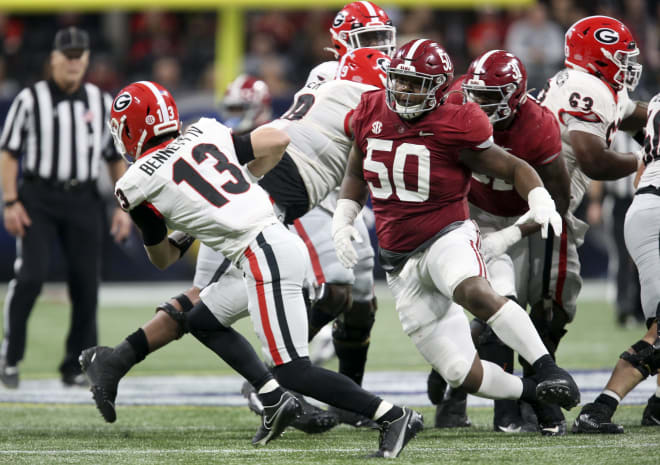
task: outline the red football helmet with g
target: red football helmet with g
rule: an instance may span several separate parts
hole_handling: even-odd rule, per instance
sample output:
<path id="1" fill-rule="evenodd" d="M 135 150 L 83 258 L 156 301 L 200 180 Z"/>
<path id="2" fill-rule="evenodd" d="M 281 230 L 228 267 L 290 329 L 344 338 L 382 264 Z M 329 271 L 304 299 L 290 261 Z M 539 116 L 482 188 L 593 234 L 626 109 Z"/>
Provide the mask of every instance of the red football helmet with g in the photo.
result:
<path id="1" fill-rule="evenodd" d="M 437 42 L 426 39 L 417 39 L 409 42 L 398 49 L 388 68 L 386 87 L 386 101 L 389 108 L 405 119 L 413 119 L 436 107 L 453 80 L 454 72 L 454 66 L 448 54 Z"/>
<path id="2" fill-rule="evenodd" d="M 596 76 L 607 83 L 617 91 L 626 88 L 630 90 L 635 90 L 641 76 L 642 65 L 636 62 L 640 52 L 630 30 L 619 20 L 605 16 L 591 16 L 578 21 L 570 27 L 565 36 L 565 63 L 567 67 L 578 69 Z"/>
<path id="3" fill-rule="evenodd" d="M 367 47 L 379 50 L 386 54 L 391 55 L 396 47 L 396 30 L 386 12 L 380 7 L 369 1 L 356 1 L 346 5 L 336 15 L 330 29 L 333 45 L 333 51 L 340 57 L 352 50 Z"/>
<path id="4" fill-rule="evenodd" d="M 342 57 L 339 63 L 336 79 L 347 80 L 364 84 L 375 86 L 381 89 L 385 87 L 387 76 L 387 70 L 391 61 L 390 57 L 379 51 L 369 48 L 363 48 L 351 51 Z"/>
<path id="5" fill-rule="evenodd" d="M 220 107 L 223 123 L 238 133 L 242 133 L 247 132 L 272 120 L 271 94 L 267 85 L 264 81 L 245 74 L 239 76 L 229 84 Z"/>
<path id="6" fill-rule="evenodd" d="M 145 143 L 155 137 L 171 133 L 175 135 L 180 131 L 181 127 L 178 110 L 174 99 L 166 89 L 157 83 L 149 81 L 139 81 L 124 87 L 115 98 L 112 104 L 109 126 L 116 148 L 128 163 L 132 163 L 140 157 Z"/>
<path id="7" fill-rule="evenodd" d="M 503 50 L 491 50 L 478 57 L 470 64 L 463 83 L 462 88 L 469 100 L 478 104 L 489 117 L 492 124 L 510 117 L 527 98 L 527 73 L 523 64 L 516 56 Z"/>

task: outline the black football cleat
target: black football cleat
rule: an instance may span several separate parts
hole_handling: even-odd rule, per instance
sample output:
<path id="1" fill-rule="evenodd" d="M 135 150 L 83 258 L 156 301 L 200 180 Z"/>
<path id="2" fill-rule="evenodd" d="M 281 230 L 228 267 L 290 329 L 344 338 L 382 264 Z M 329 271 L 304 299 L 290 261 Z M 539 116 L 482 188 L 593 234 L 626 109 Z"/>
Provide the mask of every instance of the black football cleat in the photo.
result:
<path id="1" fill-rule="evenodd" d="M 19 372 L 17 366 L 7 366 L 5 359 L 0 359 L 0 382 L 8 389 L 17 389 L 19 384 Z"/>
<path id="2" fill-rule="evenodd" d="M 647 404 L 643 412 L 641 423 L 644 426 L 660 426 L 660 399 L 653 394 L 648 400 Z"/>
<path id="3" fill-rule="evenodd" d="M 369 457 L 395 458 L 399 455 L 408 442 L 415 437 L 417 433 L 423 429 L 423 418 L 421 414 L 407 408 L 403 408 L 403 415 L 394 421 L 388 422 L 383 422 L 380 426 L 379 450 L 375 453 Z"/>
<path id="4" fill-rule="evenodd" d="M 257 415 L 261 416 L 263 412 L 263 406 L 253 386 L 249 382 L 245 381 L 241 388 L 241 393 L 246 399 L 250 410 Z"/>
<path id="5" fill-rule="evenodd" d="M 338 423 L 346 424 L 358 428 L 364 428 L 379 429 L 379 425 L 375 421 L 357 413 L 342 409 L 329 405 L 328 412 L 337 418 Z"/>
<path id="6" fill-rule="evenodd" d="M 519 401 L 515 400 L 508 400 L 494 400 L 494 416 L 493 423 L 494 431 L 510 434 L 533 432 L 538 431 L 536 420 L 527 422 L 521 412 Z"/>
<path id="7" fill-rule="evenodd" d="M 83 350 L 79 357 L 79 361 L 83 372 L 89 381 L 91 391 L 97 407 L 106 422 L 112 423 L 116 421 L 115 401 L 119 382 L 125 371 L 120 367 L 120 363 L 114 355 L 114 349 L 109 347 L 100 346 L 96 346 Z"/>
<path id="8" fill-rule="evenodd" d="M 307 402 L 302 395 L 295 394 L 301 406 L 301 413 L 291 424 L 291 426 L 308 434 L 321 434 L 335 427 L 338 423 L 338 418 L 333 414 Z"/>
<path id="9" fill-rule="evenodd" d="M 438 406 L 437 404 L 435 415 L 435 420 L 434 424 L 436 428 L 447 428 L 470 427 L 471 423 L 466 413 L 467 403 L 467 399 L 457 400 L 447 395 Z"/>
<path id="10" fill-rule="evenodd" d="M 302 408 L 301 414 L 289 425 L 308 434 L 318 434 L 323 433 L 333 428 L 338 424 L 338 417 L 332 413 L 315 406 L 306 401 L 302 395 L 293 392 L 293 394 L 298 400 Z M 263 412 L 263 406 L 253 386 L 246 381 L 243 384 L 241 390 L 242 395 L 247 399 L 249 409 L 257 415 L 261 416 Z"/>
<path id="11" fill-rule="evenodd" d="M 61 378 L 64 387 L 88 387 L 90 386 L 89 382 L 87 378 L 83 373 L 79 373 L 75 374 L 73 372 L 68 374 L 63 374 Z"/>
<path id="12" fill-rule="evenodd" d="M 558 405 L 538 401 L 531 404 L 537 417 L 540 431 L 542 436 L 564 436 L 567 432 L 567 427 L 564 415 L 561 409 Z"/>
<path id="13" fill-rule="evenodd" d="M 573 424 L 572 432 L 578 434 L 622 434 L 624 430 L 623 426 L 613 423 L 611 419 L 613 412 L 606 405 L 595 402 L 586 404 L 582 409 Z"/>
<path id="14" fill-rule="evenodd" d="M 543 402 L 559 405 L 568 411 L 580 403 L 580 391 L 572 376 L 565 370 L 559 367 L 553 362 L 540 367 L 536 369 L 536 374 L 532 377 L 537 381 L 536 392 L 537 399 Z"/>
<path id="15" fill-rule="evenodd" d="M 252 444 L 256 446 L 263 446 L 272 440 L 278 438 L 291 423 L 301 414 L 302 408 L 299 401 L 290 392 L 284 391 L 276 404 L 269 406 L 264 406 L 261 425 L 252 439 Z"/>

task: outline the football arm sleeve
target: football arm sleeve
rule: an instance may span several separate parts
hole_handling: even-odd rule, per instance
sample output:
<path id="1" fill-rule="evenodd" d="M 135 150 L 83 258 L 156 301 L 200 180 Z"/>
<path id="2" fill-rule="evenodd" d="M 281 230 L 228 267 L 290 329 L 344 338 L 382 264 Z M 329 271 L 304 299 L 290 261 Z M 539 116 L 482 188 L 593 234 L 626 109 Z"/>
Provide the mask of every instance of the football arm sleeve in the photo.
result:
<path id="1" fill-rule="evenodd" d="M 167 227 L 163 218 L 156 213 L 149 205 L 143 203 L 129 211 L 131 217 L 140 230 L 142 235 L 145 249 L 150 260 L 157 268 L 164 270 L 179 259 L 191 245 L 194 240 L 191 236 L 181 232 L 175 231 L 168 238 L 167 233 Z"/>

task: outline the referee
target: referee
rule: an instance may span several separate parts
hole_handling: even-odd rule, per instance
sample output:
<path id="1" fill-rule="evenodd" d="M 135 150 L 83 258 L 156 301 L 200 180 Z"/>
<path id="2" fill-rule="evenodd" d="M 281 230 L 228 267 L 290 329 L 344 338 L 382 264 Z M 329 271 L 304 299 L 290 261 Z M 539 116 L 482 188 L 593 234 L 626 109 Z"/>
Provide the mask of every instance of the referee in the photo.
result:
<path id="1" fill-rule="evenodd" d="M 96 319 L 104 218 L 104 207 L 96 186 L 101 156 L 107 161 L 113 182 L 119 179 L 126 169 L 123 161 L 114 149 L 106 122 L 109 118 L 111 97 L 94 85 L 82 81 L 89 62 L 89 35 L 73 26 L 57 32 L 50 58 L 51 78 L 23 89 L 12 103 L 0 137 L 0 177 L 2 189 L 4 228 L 17 239 L 17 256 L 14 266 L 15 277 L 10 283 L 4 307 L 4 337 L 0 351 L 0 379 L 7 388 L 18 388 L 18 365 L 25 353 L 27 320 L 47 276 L 51 247 L 54 239 L 58 240 L 68 264 L 67 279 L 72 311 L 64 359 L 59 368 L 65 386 L 86 385 L 78 363 L 78 356 L 83 349 L 97 344 L 97 324 Z M 113 214 L 111 231 L 116 241 L 125 239 L 130 231 L 130 218 L 118 208 Z M 20 165 L 23 177 L 18 180 Z"/>

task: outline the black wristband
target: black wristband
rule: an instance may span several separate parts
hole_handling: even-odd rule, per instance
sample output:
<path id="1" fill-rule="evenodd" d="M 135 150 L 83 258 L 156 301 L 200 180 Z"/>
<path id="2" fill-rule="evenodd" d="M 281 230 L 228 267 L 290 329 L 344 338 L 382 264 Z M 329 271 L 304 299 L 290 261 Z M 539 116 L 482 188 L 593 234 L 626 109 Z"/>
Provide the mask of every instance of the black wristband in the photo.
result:
<path id="1" fill-rule="evenodd" d="M 169 242 L 175 247 L 179 249 L 180 253 L 180 259 L 184 254 L 188 250 L 195 240 L 193 236 L 187 234 L 180 231 L 176 231 L 171 234 L 168 237 Z"/>
<path id="2" fill-rule="evenodd" d="M 19 202 L 19 199 L 17 198 L 14 199 L 6 201 L 4 201 L 4 208 L 9 207 Z"/>

